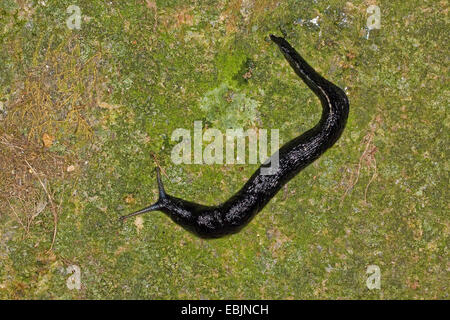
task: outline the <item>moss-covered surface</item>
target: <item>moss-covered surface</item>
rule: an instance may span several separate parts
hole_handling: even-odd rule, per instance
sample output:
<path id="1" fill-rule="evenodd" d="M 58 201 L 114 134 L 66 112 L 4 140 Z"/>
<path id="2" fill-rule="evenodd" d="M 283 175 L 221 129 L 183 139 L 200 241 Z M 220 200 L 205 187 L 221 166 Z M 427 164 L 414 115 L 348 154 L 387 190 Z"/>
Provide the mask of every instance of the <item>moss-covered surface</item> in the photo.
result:
<path id="1" fill-rule="evenodd" d="M 30 73 L 40 75 L 53 66 L 73 71 L 77 65 L 86 66 L 88 72 L 62 72 L 75 81 L 54 80 L 50 95 L 56 102 L 68 93 L 90 127 L 86 137 L 70 126 L 52 126 L 54 141 L 47 152 L 76 162 L 69 172 L 51 178 L 52 162 L 48 162 L 46 183 L 51 189 L 55 207 L 48 204 L 26 230 L 18 222 L 14 196 L 5 198 L 0 215 L 0 298 L 24 298 L 213 299 L 217 298 L 276 299 L 353 298 L 363 299 L 396 298 L 449 298 L 449 182 L 448 1 L 312 1 L 239 0 L 221 1 L 62 1 L 0 1 L 0 121 L 4 123 L 18 98 L 25 95 Z M 278 128 L 284 142 L 313 126 L 321 114 L 318 100 L 295 75 L 274 45 L 268 39 L 268 33 L 283 34 L 315 68 L 347 91 L 352 106 L 346 131 L 336 145 L 289 183 L 241 233 L 225 238 L 206 242 L 186 232 L 158 211 L 120 224 L 118 217 L 153 202 L 157 198 L 154 167 L 163 167 L 166 190 L 173 195 L 207 204 L 216 204 L 236 192 L 258 166 L 254 165 L 174 165 L 171 160 L 171 133 L 177 128 L 193 129 L 194 119 L 222 130 L 230 126 Z M 381 29 L 366 32 L 367 6 L 377 4 L 381 10 Z M 68 5 L 79 5 L 83 16 L 80 30 L 69 30 L 66 25 Z M 31 140 L 29 122 L 2 124 L 6 133 Z M 366 283 L 368 265 L 379 265 L 381 272 L 381 289 L 368 290 Z M 66 269 L 72 264 L 81 268 L 81 290 L 68 290 Z M 58 216 L 56 237 L 51 251 L 55 211 Z M 55 64 L 40 63 L 50 53 Z M 242 103 L 250 107 L 239 110 Z"/>

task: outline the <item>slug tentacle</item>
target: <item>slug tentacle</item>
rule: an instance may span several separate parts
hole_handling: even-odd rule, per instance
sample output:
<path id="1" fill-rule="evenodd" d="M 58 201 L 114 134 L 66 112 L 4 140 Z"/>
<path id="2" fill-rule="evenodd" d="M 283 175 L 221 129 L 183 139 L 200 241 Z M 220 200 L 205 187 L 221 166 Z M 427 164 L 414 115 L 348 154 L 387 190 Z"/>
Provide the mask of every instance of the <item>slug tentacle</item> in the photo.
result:
<path id="1" fill-rule="evenodd" d="M 157 180 L 159 195 L 159 200 L 167 198 L 166 197 L 166 195 L 164 187 L 162 181 L 160 172 L 160 168 L 158 166 L 156 169 L 157 176 Z"/>
<path id="2" fill-rule="evenodd" d="M 316 126 L 282 146 L 276 153 L 279 161 L 278 166 L 270 175 L 264 174 L 261 169 L 267 165 L 264 164 L 254 173 L 243 187 L 227 201 L 217 206 L 206 206 L 167 195 L 164 190 L 159 170 L 157 168 L 157 177 L 159 192 L 159 198 L 157 202 L 150 206 L 121 218 L 124 219 L 147 212 L 159 210 L 169 216 L 172 220 L 186 229 L 203 238 L 215 238 L 238 232 L 266 205 L 285 184 L 307 166 L 319 157 L 338 140 L 344 129 L 349 111 L 349 105 L 347 97 L 344 91 L 317 73 L 284 38 L 270 35 L 271 40 L 276 43 L 286 59 L 295 72 L 320 99 L 323 109 L 321 119 Z"/>
<path id="3" fill-rule="evenodd" d="M 157 202 L 149 206 L 138 211 L 137 211 L 125 216 L 121 216 L 123 217 L 119 218 L 123 221 L 131 217 L 135 216 L 152 211 L 154 211 L 161 210 L 164 205 L 164 200 L 167 198 L 161 178 L 160 170 L 157 166 L 156 170 L 157 176 L 157 181 L 159 194 L 159 198 Z"/>

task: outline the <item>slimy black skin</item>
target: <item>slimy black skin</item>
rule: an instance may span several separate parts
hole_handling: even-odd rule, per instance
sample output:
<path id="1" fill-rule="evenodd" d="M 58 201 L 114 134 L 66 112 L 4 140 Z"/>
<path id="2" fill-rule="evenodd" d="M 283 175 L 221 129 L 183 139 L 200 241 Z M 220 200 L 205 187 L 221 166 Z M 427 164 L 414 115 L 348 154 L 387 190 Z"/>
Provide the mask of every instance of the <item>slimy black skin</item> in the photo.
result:
<path id="1" fill-rule="evenodd" d="M 256 171 L 242 188 L 227 201 L 217 206 L 205 206 L 168 195 L 165 191 L 162 183 L 159 169 L 157 169 L 157 179 L 159 191 L 159 200 L 150 206 L 121 218 L 122 220 L 151 211 L 162 211 L 178 224 L 187 230 L 203 238 L 216 238 L 239 232 L 272 199 L 283 186 L 303 169 L 318 158 L 338 140 L 344 129 L 349 111 L 349 102 L 344 91 L 317 73 L 284 38 L 270 35 L 271 40 L 276 43 L 286 59 L 295 72 L 318 97 L 322 103 L 323 109 L 321 118 L 316 126 L 285 144 L 278 150 L 279 164 L 271 175 L 261 175 L 261 169 L 264 164 Z"/>

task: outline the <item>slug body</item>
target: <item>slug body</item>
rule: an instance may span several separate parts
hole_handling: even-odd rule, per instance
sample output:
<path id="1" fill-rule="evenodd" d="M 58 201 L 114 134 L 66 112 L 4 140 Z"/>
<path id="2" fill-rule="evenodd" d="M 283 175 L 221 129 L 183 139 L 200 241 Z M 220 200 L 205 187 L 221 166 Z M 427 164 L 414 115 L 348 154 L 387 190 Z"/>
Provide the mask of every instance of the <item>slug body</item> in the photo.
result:
<path id="1" fill-rule="evenodd" d="M 321 119 L 316 126 L 285 144 L 278 150 L 279 164 L 270 175 L 261 175 L 261 169 L 264 164 L 256 171 L 242 188 L 227 201 L 217 206 L 205 206 L 174 197 L 166 193 L 162 184 L 158 168 L 157 175 L 159 193 L 159 198 L 156 203 L 122 218 L 123 219 L 150 211 L 162 211 L 176 223 L 193 233 L 203 238 L 216 238 L 240 231 L 276 194 L 283 186 L 303 169 L 318 158 L 337 141 L 344 129 L 349 111 L 349 105 L 347 97 L 344 91 L 318 74 L 298 53 L 284 38 L 271 35 L 271 40 L 276 43 L 286 59 L 296 73 L 319 98 L 323 107 Z"/>

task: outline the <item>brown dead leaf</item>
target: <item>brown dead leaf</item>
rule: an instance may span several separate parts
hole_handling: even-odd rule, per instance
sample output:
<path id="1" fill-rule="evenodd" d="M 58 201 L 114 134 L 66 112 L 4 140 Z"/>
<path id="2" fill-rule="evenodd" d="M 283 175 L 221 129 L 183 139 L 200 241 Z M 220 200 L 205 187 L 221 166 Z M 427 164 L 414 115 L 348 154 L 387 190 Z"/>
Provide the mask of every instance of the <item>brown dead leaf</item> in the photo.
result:
<path id="1" fill-rule="evenodd" d="M 193 25 L 193 21 L 194 17 L 185 10 L 183 10 L 177 14 L 177 24 L 178 26 L 186 24 L 186 25 L 191 26 Z"/>
<path id="2" fill-rule="evenodd" d="M 118 105 L 115 105 L 104 102 L 99 102 L 98 104 L 100 108 L 111 110 L 116 109 L 120 108 L 119 107 Z"/>
<path id="3" fill-rule="evenodd" d="M 121 254 L 121 253 L 126 251 L 127 249 L 127 247 L 125 246 L 120 246 L 114 253 L 115 256 L 117 256 Z"/>
<path id="4" fill-rule="evenodd" d="M 142 217 L 138 216 L 138 218 L 137 216 L 134 222 L 135 227 L 136 225 L 136 230 L 139 235 L 140 231 L 141 230 L 142 230 L 144 226 L 143 223 L 144 222 Z"/>
<path id="5" fill-rule="evenodd" d="M 46 133 L 44 133 L 42 137 L 42 142 L 43 140 L 44 147 L 48 148 L 52 146 L 54 139 L 54 137 Z"/>
<path id="6" fill-rule="evenodd" d="M 155 10 L 157 9 L 157 6 L 155 1 L 146 0 L 146 4 L 147 8 Z"/>
<path id="7" fill-rule="evenodd" d="M 128 194 L 125 199 L 125 202 L 128 204 L 133 204 L 135 203 L 135 199 L 132 194 Z"/>

